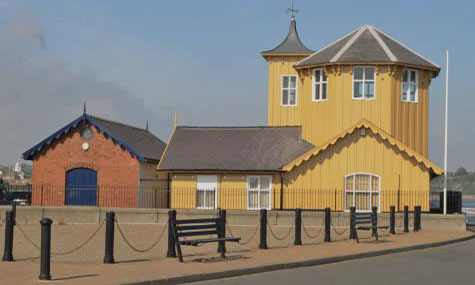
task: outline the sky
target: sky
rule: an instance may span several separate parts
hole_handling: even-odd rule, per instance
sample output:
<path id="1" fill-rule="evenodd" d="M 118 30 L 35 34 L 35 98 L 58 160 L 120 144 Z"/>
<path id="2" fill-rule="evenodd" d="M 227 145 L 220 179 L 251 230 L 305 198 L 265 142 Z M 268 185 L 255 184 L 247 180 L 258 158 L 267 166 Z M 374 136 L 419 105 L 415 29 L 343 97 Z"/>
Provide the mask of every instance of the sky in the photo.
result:
<path id="1" fill-rule="evenodd" d="M 165 141 L 170 137 L 175 112 L 180 125 L 266 125 L 267 95 L 267 65 L 260 52 L 278 45 L 287 34 L 290 16 L 286 12 L 291 0 L 239 1 L 199 0 L 150 1 L 44 0 L 40 1 L 0 0 L 0 164 L 11 164 L 21 160 L 21 153 L 82 114 L 83 102 L 87 104 L 88 113 L 143 127 L 148 119 L 151 131 Z M 430 89 L 430 159 L 443 167 L 443 150 L 445 87 L 445 50 L 450 49 L 449 157 L 449 171 L 462 166 L 475 171 L 475 154 L 474 147 L 475 95 L 471 85 L 473 69 L 475 65 L 475 1 L 313 1 L 295 0 L 294 5 L 298 9 L 297 24 L 301 39 L 307 47 L 317 50 L 362 25 L 372 24 L 440 65 L 443 69 L 438 77 L 433 80 Z"/>

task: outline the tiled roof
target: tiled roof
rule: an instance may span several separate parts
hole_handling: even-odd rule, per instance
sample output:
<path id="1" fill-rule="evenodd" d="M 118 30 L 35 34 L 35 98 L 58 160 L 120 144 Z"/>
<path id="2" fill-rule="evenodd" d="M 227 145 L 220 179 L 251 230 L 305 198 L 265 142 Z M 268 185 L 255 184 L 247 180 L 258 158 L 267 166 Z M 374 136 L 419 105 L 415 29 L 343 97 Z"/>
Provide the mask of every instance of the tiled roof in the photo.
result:
<path id="1" fill-rule="evenodd" d="M 313 148 L 314 146 L 301 138 L 301 127 L 177 127 L 170 141 L 158 166 L 158 170 L 182 170 L 186 171 L 199 170 L 244 171 L 280 171 L 282 167 L 300 155 Z"/>
<path id="2" fill-rule="evenodd" d="M 372 26 L 363 26 L 358 29 L 346 35 L 315 53 L 297 63 L 295 67 L 300 68 L 325 64 L 340 63 L 396 63 L 420 67 L 433 70 L 439 73 L 440 67 L 436 64 L 402 44 L 388 35 Z"/>
<path id="3" fill-rule="evenodd" d="M 94 116 L 85 113 L 78 118 L 59 130 L 30 149 L 23 153 L 23 158 L 26 160 L 31 160 L 42 150 L 52 144 L 63 136 L 69 133 L 87 122 L 96 127 L 104 134 L 127 150 L 141 161 L 148 160 L 158 161 L 160 158 L 165 148 L 166 144 L 148 130 L 108 120 L 95 116 Z"/>
<path id="4" fill-rule="evenodd" d="M 307 55 L 315 52 L 304 46 L 299 37 L 296 27 L 296 23 L 295 18 L 292 18 L 290 23 L 289 32 L 287 36 L 282 43 L 273 49 L 261 52 L 261 56 L 284 55 Z"/>

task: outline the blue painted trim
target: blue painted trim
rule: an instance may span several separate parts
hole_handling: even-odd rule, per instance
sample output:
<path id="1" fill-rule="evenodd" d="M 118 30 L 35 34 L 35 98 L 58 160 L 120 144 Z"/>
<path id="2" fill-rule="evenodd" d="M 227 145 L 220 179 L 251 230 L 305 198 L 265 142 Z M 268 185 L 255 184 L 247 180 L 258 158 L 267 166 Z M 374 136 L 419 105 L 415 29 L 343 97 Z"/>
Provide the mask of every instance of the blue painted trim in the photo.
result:
<path id="1" fill-rule="evenodd" d="M 33 160 L 34 156 L 46 147 L 52 144 L 68 133 L 75 129 L 80 125 L 85 122 L 89 122 L 112 140 L 128 151 L 134 156 L 141 162 L 145 162 L 145 157 L 125 141 L 96 120 L 87 114 L 85 113 L 73 121 L 42 141 L 23 153 L 22 155 L 23 159 L 28 160 Z"/>

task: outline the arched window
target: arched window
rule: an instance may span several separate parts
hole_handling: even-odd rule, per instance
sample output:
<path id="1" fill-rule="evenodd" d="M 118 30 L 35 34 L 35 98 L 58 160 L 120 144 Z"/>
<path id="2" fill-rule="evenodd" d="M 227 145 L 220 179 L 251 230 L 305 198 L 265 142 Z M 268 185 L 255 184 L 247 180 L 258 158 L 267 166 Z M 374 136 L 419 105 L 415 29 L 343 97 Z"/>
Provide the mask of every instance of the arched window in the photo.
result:
<path id="1" fill-rule="evenodd" d="M 379 211 L 380 193 L 380 177 L 374 174 L 368 173 L 353 173 L 345 177 L 345 210 L 349 211 L 352 206 L 356 207 L 356 210 L 362 212 L 370 212 L 372 207 L 378 207 Z"/>

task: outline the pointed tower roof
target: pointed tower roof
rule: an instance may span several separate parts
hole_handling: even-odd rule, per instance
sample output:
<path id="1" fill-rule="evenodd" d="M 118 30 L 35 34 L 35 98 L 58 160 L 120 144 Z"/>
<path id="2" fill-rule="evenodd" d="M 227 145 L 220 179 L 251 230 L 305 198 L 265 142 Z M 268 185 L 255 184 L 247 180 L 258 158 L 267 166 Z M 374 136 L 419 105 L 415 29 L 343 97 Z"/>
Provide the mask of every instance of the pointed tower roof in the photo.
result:
<path id="1" fill-rule="evenodd" d="M 269 50 L 264 51 L 260 54 L 265 57 L 268 56 L 293 55 L 308 55 L 314 52 L 306 47 L 304 45 L 299 38 L 298 33 L 296 27 L 296 22 L 295 17 L 292 16 L 290 23 L 289 32 L 287 36 L 281 44 L 274 48 Z"/>
<path id="2" fill-rule="evenodd" d="M 315 53 L 302 60 L 295 65 L 296 68 L 301 68 L 319 65 L 330 64 L 342 64 L 346 63 L 350 64 L 357 63 L 395 63 L 423 68 L 433 70 L 436 76 L 440 70 L 439 66 L 428 59 L 417 53 L 388 35 L 372 26 L 366 25 L 346 35 Z"/>

